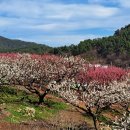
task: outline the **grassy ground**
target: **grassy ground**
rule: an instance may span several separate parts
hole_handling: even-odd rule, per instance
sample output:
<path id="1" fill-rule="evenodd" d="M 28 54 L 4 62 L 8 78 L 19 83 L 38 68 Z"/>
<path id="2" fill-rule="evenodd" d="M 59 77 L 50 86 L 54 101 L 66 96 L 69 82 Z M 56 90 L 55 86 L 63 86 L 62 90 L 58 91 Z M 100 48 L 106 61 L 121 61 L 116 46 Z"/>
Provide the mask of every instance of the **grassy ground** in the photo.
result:
<path id="1" fill-rule="evenodd" d="M 27 93 L 25 90 L 20 90 L 13 87 L 8 87 L 4 86 L 6 87 L 0 87 L 0 130 L 6 129 L 7 130 L 12 130 L 16 129 L 23 130 L 32 130 L 58 130 L 61 128 L 68 128 L 68 126 L 71 130 L 73 126 L 73 128 L 82 127 L 82 124 L 85 125 L 85 129 L 87 130 L 87 125 L 85 121 L 86 116 L 84 116 L 73 107 L 69 104 L 62 100 L 62 99 L 52 95 L 47 95 L 47 97 L 44 102 L 44 104 L 39 106 L 36 103 L 38 100 L 37 96 L 32 94 Z M 26 113 L 26 108 L 30 108 L 35 110 L 35 112 L 34 116 L 31 116 Z"/>
<path id="2" fill-rule="evenodd" d="M 17 123 L 18 124 L 24 124 L 28 122 L 32 122 L 34 128 L 34 126 L 38 126 L 38 127 L 42 124 L 47 122 L 47 124 L 56 125 L 60 125 L 60 127 L 71 127 L 75 125 L 85 124 L 85 126 L 89 127 L 93 127 L 93 122 L 91 117 L 80 111 L 78 113 L 77 109 L 69 104 L 65 103 L 62 99 L 55 97 L 57 96 L 49 95 L 45 100 L 44 105 L 39 105 L 41 106 L 35 105 L 38 100 L 37 96 L 32 94 L 27 93 L 25 90 L 20 90 L 13 87 L 8 87 L 4 86 L 6 87 L 0 87 L 0 128 L 2 123 L 9 122 L 12 124 L 16 124 L 14 125 L 11 125 L 12 129 L 10 129 L 10 125 L 9 124 L 9 130 L 13 130 L 15 128 L 22 130 L 26 130 L 26 128 L 29 130 L 29 127 L 25 126 L 26 125 L 22 126 L 23 128 L 24 129 L 20 128 L 19 129 L 20 125 L 16 126 Z M 103 111 L 102 115 L 99 118 L 100 122 L 107 124 L 107 122 L 114 120 L 115 116 L 121 117 L 123 110 L 117 106 L 119 108 L 113 107 L 117 109 L 116 110 L 112 110 L 109 108 Z M 33 116 L 28 114 L 26 111 L 26 108 L 30 108 L 35 110 L 35 114 Z M 37 128 L 37 130 L 41 130 L 43 129 Z M 7 126 L 4 123 L 3 127 Z M 108 128 L 103 129 L 108 130 Z M 87 130 L 87 128 L 84 129 Z M 2 129 L 0 129 L 0 130 L 4 130 Z"/>
<path id="3" fill-rule="evenodd" d="M 38 100 L 35 95 L 32 95 L 28 94 L 24 91 L 14 89 L 10 87 L 1 87 L 0 90 L 0 99 L 1 109 L 3 109 L 3 111 L 7 111 L 5 113 L 5 115 L 7 115 L 3 120 L 3 121 L 7 121 L 13 123 L 18 123 L 26 121 L 39 120 L 46 120 L 58 113 L 59 111 L 64 110 L 68 108 L 68 105 L 66 103 L 62 102 L 60 102 L 54 101 L 50 99 L 46 99 L 45 102 L 46 105 L 39 106 L 34 103 L 38 101 Z M 25 111 L 27 107 L 35 109 L 35 112 L 34 116 L 29 116 Z"/>

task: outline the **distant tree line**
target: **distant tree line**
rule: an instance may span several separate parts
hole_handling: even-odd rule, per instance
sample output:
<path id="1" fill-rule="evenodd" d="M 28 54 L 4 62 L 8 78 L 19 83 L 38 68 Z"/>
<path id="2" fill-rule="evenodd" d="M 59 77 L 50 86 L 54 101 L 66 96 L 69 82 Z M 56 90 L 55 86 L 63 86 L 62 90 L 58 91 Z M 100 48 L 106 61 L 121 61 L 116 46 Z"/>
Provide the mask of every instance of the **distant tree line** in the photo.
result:
<path id="1" fill-rule="evenodd" d="M 130 53 L 130 25 L 129 25 L 124 28 L 119 29 L 121 30 L 116 30 L 113 36 L 106 37 L 94 39 L 92 40 L 90 39 L 82 41 L 77 45 L 64 46 L 62 47 L 54 48 L 53 51 L 54 54 L 71 55 L 83 55 L 83 57 L 90 61 L 95 61 L 101 59 L 101 62 L 104 62 L 108 64 L 113 64 L 117 66 L 127 67 L 130 66 L 130 57 L 129 59 Z"/>

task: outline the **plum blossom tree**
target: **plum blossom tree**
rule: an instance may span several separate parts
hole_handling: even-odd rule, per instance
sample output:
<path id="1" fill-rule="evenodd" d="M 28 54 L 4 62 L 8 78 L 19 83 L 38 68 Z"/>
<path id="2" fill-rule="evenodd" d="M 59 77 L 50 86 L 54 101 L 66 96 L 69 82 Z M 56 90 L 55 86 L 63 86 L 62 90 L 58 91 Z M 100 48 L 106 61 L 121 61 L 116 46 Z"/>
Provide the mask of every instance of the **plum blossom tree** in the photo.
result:
<path id="1" fill-rule="evenodd" d="M 51 83 L 55 82 L 56 84 L 60 84 L 63 80 L 70 79 L 76 75 L 80 68 L 81 69 L 83 66 L 85 61 L 78 57 L 73 57 L 65 58 L 57 56 L 51 55 L 39 55 L 21 54 L 17 54 L 15 58 L 15 55 L 1 55 L 2 59 L 3 57 L 2 65 L 4 65 L 4 59 L 6 66 L 5 66 L 4 70 L 8 76 L 6 76 L 6 81 L 8 77 L 10 79 L 8 83 L 11 84 L 16 84 L 24 86 L 27 89 L 31 92 L 36 94 L 39 98 L 39 104 L 43 103 L 44 97 L 49 93 L 47 92 L 51 91 L 51 87 L 49 86 L 54 85 Z M 7 61 L 5 60 L 6 58 L 7 60 Z M 8 64 L 8 67 L 5 67 L 7 66 Z M 2 74 L 4 74 L 3 71 Z"/>
<path id="2" fill-rule="evenodd" d="M 87 113 L 92 117 L 94 124 L 95 129 L 98 130 L 98 118 L 103 110 L 106 108 L 111 106 L 112 104 L 125 102 L 128 103 L 129 103 L 130 99 L 130 88 L 128 87 L 127 80 L 127 75 L 126 71 L 120 68 L 114 67 L 103 68 L 99 67 L 101 68 L 93 68 L 81 69 L 83 70 L 79 73 L 77 75 L 74 81 L 70 80 L 70 82 L 67 81 L 62 83 L 62 86 L 60 86 L 56 88 L 60 95 L 64 98 L 69 102 L 74 105 L 78 107 Z M 84 104 L 85 108 L 82 108 L 79 106 L 79 102 L 85 103 Z"/>
<path id="3" fill-rule="evenodd" d="M 120 118 L 116 116 L 115 119 L 115 120 L 112 126 L 111 127 L 112 129 L 117 130 L 129 130 L 130 128 L 130 111 L 126 112 L 124 112 L 122 117 L 120 117 Z"/>
<path id="4" fill-rule="evenodd" d="M 77 74 L 76 80 L 81 84 L 86 84 L 86 85 L 94 81 L 98 83 L 99 84 L 108 84 L 114 81 L 120 81 L 126 78 L 127 74 L 126 76 L 127 72 L 121 68 L 116 67 L 112 66 L 110 66 L 106 68 L 102 67 L 90 67 L 84 70 L 84 69 L 80 71 L 81 72 Z M 88 67 L 87 65 L 86 67 Z"/>
<path id="5" fill-rule="evenodd" d="M 11 79 L 14 74 L 12 70 L 14 61 L 12 60 L 17 57 L 16 55 L 12 54 L 13 55 L 4 53 L 2 54 L 0 54 L 0 85 L 6 85 L 10 84 L 11 80 Z"/>
<path id="6" fill-rule="evenodd" d="M 125 82 L 114 82 L 108 85 L 94 85 L 93 87 L 93 83 L 88 86 L 87 92 L 83 92 L 82 101 L 84 102 L 87 109 L 87 112 L 92 116 L 94 123 L 95 129 L 97 129 L 97 124 L 98 118 L 103 110 L 107 108 L 108 108 L 114 104 L 119 103 L 125 102 L 129 102 L 130 98 L 129 90 L 128 87 L 127 82 L 123 81 Z"/>

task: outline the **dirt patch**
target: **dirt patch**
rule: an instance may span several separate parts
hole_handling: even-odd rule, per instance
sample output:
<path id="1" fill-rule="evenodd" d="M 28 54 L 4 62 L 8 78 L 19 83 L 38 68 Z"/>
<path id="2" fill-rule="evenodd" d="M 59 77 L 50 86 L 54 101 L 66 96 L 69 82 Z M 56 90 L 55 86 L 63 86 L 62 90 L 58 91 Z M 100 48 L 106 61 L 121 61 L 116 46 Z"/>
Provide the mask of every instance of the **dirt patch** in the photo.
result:
<path id="1" fill-rule="evenodd" d="M 50 121 L 55 123 L 56 124 L 69 124 L 70 123 L 75 124 L 79 123 L 77 124 L 83 123 L 85 119 L 84 116 L 80 115 L 82 114 L 75 110 L 64 110 L 66 111 L 62 111 L 58 113 L 55 117 L 50 120 Z"/>
<path id="2" fill-rule="evenodd" d="M 4 123 L 0 123 L 0 130 L 52 130 L 50 126 L 48 125 L 47 127 L 47 124 L 42 124 L 44 123 L 40 124 L 37 122 L 37 124 L 33 123 L 35 124 L 16 124 Z"/>
<path id="3" fill-rule="evenodd" d="M 60 130 L 60 128 L 76 128 L 74 127 L 85 125 L 82 127 L 86 128 L 83 130 L 87 130 L 88 127 L 86 123 L 85 122 L 85 118 L 81 113 L 74 109 L 69 109 L 71 110 L 65 110 L 58 113 L 57 114 L 56 116 L 51 119 L 50 119 L 47 121 L 38 121 L 24 122 L 20 124 L 3 123 L 2 121 L 0 124 L 0 130 Z"/>

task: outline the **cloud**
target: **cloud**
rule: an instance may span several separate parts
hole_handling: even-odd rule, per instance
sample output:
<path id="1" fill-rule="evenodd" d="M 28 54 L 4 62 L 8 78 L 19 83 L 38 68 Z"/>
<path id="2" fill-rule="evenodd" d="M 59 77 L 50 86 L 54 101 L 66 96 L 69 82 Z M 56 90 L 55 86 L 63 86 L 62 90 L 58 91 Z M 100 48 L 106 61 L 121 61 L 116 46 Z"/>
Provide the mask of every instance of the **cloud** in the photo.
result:
<path id="1" fill-rule="evenodd" d="M 91 4 L 103 4 L 108 5 L 108 4 L 112 5 L 117 4 L 118 0 L 88 0 L 88 3 Z"/>
<path id="2" fill-rule="evenodd" d="M 5 27 L 11 25 L 11 21 L 7 21 L 7 19 L 0 18 L 0 27 Z"/>
<path id="3" fill-rule="evenodd" d="M 57 3 L 41 2 L 37 2 L 33 0 L 34 1 L 26 0 L 11 0 L 7 2 L 7 0 L 4 0 L 6 1 L 0 3 L 0 14 L 4 14 L 4 15 L 9 17 L 28 18 L 36 18 L 61 19 L 67 19 L 67 20 L 72 18 L 79 17 L 99 17 L 99 18 L 112 16 L 113 15 L 118 11 L 118 9 L 113 7 L 105 7 L 100 5 L 96 5 L 78 4 L 67 4 Z"/>
<path id="4" fill-rule="evenodd" d="M 130 0 L 88 0 L 89 5 L 90 4 L 95 4 L 106 5 L 109 6 L 107 5 L 114 6 L 118 6 L 126 8 L 129 8 L 130 6 Z"/>
<path id="5" fill-rule="evenodd" d="M 70 42 L 73 43 L 77 43 L 81 40 L 88 38 L 91 38 L 99 36 L 98 33 L 102 34 L 96 30 L 100 28 L 106 30 L 106 31 L 110 29 L 114 30 L 121 27 L 130 22 L 130 17 L 128 13 L 130 10 L 127 5 L 130 5 L 128 0 L 83 0 L 84 3 L 77 0 L 69 2 L 70 0 L 33 0 L 0 0 L 0 33 L 8 37 L 13 38 L 19 38 L 23 39 L 36 41 L 40 43 L 46 43 L 48 44 L 53 42 L 57 43 L 66 44 Z M 91 30 L 95 29 L 95 31 L 90 31 L 87 30 Z M 5 34 L 2 30 L 6 30 Z M 104 36 L 103 32 L 102 36 Z M 86 36 L 85 34 L 86 31 Z"/>
<path id="6" fill-rule="evenodd" d="M 118 1 L 120 5 L 121 6 L 125 8 L 129 8 L 130 6 L 130 0 L 118 0 Z"/>

